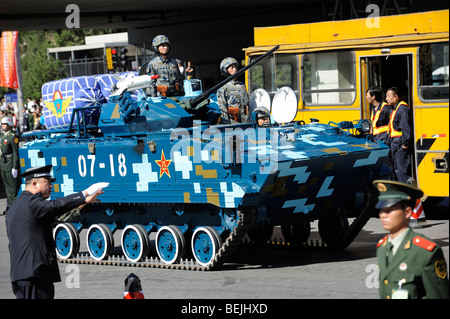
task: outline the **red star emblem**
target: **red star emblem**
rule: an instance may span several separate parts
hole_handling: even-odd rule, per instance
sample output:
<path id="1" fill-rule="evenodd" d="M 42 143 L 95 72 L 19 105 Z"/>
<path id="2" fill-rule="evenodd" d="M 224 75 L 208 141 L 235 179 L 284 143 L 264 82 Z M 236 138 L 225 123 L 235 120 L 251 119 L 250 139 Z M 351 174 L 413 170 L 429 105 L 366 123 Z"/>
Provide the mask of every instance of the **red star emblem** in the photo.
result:
<path id="1" fill-rule="evenodd" d="M 167 174 L 168 177 L 171 178 L 169 169 L 168 167 L 172 161 L 173 160 L 166 160 L 165 157 L 164 153 L 162 150 L 161 159 L 162 160 L 155 160 L 155 161 L 160 167 L 160 178 L 161 178 L 163 174 Z"/>

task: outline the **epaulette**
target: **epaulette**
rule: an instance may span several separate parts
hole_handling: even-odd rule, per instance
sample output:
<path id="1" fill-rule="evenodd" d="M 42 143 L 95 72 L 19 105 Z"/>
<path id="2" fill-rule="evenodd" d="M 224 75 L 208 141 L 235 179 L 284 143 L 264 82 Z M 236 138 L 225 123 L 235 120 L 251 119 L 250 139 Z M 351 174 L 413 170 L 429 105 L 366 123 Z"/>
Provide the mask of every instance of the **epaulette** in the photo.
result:
<path id="1" fill-rule="evenodd" d="M 436 247 L 436 243 L 433 242 L 419 236 L 417 236 L 413 238 L 413 244 L 420 247 L 425 249 L 429 251 L 431 251 Z"/>
<path id="2" fill-rule="evenodd" d="M 380 239 L 377 245 L 377 249 L 379 247 L 384 243 L 385 243 L 388 238 L 389 235 L 386 235 L 384 238 Z"/>

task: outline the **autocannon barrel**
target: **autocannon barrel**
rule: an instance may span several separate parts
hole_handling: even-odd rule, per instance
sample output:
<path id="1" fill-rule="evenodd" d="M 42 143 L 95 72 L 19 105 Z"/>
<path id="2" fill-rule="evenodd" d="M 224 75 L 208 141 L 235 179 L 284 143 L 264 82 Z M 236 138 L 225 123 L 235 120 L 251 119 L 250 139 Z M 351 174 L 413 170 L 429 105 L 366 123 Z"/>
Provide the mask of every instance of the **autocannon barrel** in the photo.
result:
<path id="1" fill-rule="evenodd" d="M 262 55 L 249 64 L 243 68 L 237 71 L 235 74 L 228 77 L 224 80 L 217 84 L 213 87 L 196 97 L 191 99 L 189 103 L 192 108 L 194 108 L 199 104 L 208 98 L 210 94 L 214 93 L 223 86 L 227 84 L 229 82 L 243 74 L 246 71 L 267 57 L 277 50 L 279 49 L 279 45 L 276 46 L 266 53 Z"/>

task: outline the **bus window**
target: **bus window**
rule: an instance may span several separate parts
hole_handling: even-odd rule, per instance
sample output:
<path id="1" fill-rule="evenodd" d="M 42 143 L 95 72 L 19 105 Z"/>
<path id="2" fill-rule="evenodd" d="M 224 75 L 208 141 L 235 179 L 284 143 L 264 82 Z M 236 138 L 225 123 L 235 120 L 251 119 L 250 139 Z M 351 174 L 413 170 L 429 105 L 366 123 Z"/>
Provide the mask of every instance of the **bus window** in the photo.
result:
<path id="1" fill-rule="evenodd" d="M 262 88 L 270 92 L 272 91 L 272 81 L 271 72 L 272 58 L 270 57 L 262 61 L 251 69 L 250 70 L 250 77 L 251 81 L 250 82 L 251 86 L 249 89 L 249 93 L 259 88 Z"/>
<path id="2" fill-rule="evenodd" d="M 276 80 L 275 78 L 276 87 L 279 88 L 287 86 L 294 90 L 294 92 L 298 94 L 298 59 L 296 55 L 277 55 L 276 58 Z"/>
<path id="3" fill-rule="evenodd" d="M 435 44 L 427 44 L 420 46 L 419 51 L 419 95 L 421 99 L 425 101 L 448 100 L 449 98 L 449 43 L 437 43 Z"/>
<path id="4" fill-rule="evenodd" d="M 298 94 L 298 59 L 297 55 L 289 54 L 277 54 L 264 60 L 250 70 L 250 84 L 249 93 L 259 88 L 263 88 L 269 92 L 269 94 L 274 95 L 279 87 L 287 86 L 291 88 Z"/>
<path id="5" fill-rule="evenodd" d="M 307 53 L 303 57 L 303 100 L 305 105 L 313 106 L 326 105 L 351 105 L 355 101 L 356 95 L 356 74 L 354 53 L 347 51 L 342 51 L 338 52 Z"/>

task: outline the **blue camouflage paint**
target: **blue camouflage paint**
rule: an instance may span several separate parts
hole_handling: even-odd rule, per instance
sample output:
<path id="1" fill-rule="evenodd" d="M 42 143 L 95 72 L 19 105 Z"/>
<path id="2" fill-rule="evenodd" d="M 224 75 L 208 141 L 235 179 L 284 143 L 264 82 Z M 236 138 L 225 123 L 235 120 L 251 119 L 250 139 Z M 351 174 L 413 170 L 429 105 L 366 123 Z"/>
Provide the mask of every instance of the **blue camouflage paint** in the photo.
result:
<path id="1" fill-rule="evenodd" d="M 85 189 L 95 182 L 110 182 L 101 199 L 103 205 L 88 205 L 78 224 L 82 229 L 101 222 L 122 229 L 128 225 L 138 224 L 154 231 L 166 225 L 176 225 L 184 232 L 202 226 L 213 226 L 220 234 L 230 228 L 235 221 L 228 213 L 244 207 L 257 207 L 256 226 L 266 224 L 279 225 L 306 216 L 312 220 L 328 214 L 335 214 L 339 207 L 354 207 L 360 194 L 377 177 L 389 147 L 354 137 L 329 125 L 318 123 L 303 125 L 295 123 L 258 128 L 252 123 L 229 125 L 215 125 L 221 113 L 215 99 L 197 109 L 189 109 L 186 98 L 132 97 L 129 91 L 119 97 L 109 98 L 101 103 L 94 130 L 80 133 L 53 131 L 44 132 L 35 140 L 28 142 L 19 150 L 23 171 L 31 167 L 52 164 L 55 181 L 51 199 L 62 197 Z M 171 259 L 173 252 L 170 244 L 173 234 L 162 234 L 165 243 L 162 249 Z M 98 88 L 112 80 L 108 77 L 96 76 Z M 104 239 L 98 231 L 92 231 L 97 243 Z M 50 85 L 46 85 L 47 95 L 51 95 Z M 111 93 L 103 89 L 103 97 Z M 208 255 L 207 249 L 202 254 Z M 105 252 L 98 248 L 100 254 Z"/>

